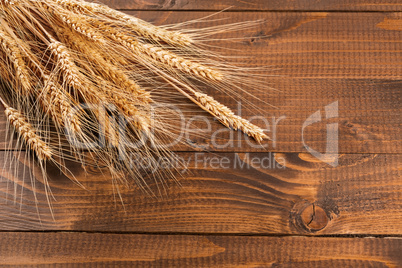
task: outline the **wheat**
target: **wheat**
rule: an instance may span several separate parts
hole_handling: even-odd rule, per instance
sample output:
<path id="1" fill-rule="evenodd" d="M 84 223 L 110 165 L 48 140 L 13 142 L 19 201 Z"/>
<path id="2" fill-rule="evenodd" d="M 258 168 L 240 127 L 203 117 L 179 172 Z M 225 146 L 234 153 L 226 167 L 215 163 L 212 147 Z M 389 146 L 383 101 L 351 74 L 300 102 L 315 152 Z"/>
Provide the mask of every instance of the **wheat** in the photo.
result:
<path id="1" fill-rule="evenodd" d="M 54 5 L 53 1 L 47 2 L 49 1 L 35 1 L 35 3 L 43 7 L 53 14 L 52 15 L 59 18 L 63 23 L 76 32 L 80 34 L 93 41 L 102 42 L 103 40 L 94 28 L 90 26 L 82 16 L 78 16 L 74 13 L 68 10 L 75 11 L 79 10 L 83 11 L 79 4 L 72 1 L 58 1 L 60 5 L 62 3 L 64 4 L 62 6 L 68 9 L 63 9 L 56 5 Z"/>
<path id="2" fill-rule="evenodd" d="M 15 130 L 24 141 L 29 148 L 36 153 L 39 160 L 50 160 L 52 157 L 52 151 L 36 132 L 30 123 L 28 123 L 26 119 L 20 112 L 15 109 L 5 105 L 5 113 L 9 123 L 13 126 Z"/>
<path id="3" fill-rule="evenodd" d="M 121 87 L 121 88 L 132 96 L 136 98 L 141 102 L 146 103 L 151 103 L 152 101 L 150 94 L 150 93 L 141 88 L 136 82 L 132 80 L 123 72 L 109 63 L 105 62 L 106 63 L 102 66 L 106 67 L 100 70 L 105 76 L 110 78 L 110 81 L 112 81 L 117 85 Z"/>
<path id="4" fill-rule="evenodd" d="M 220 72 L 208 67 L 202 65 L 198 63 L 183 58 L 175 54 L 160 47 L 155 46 L 150 44 L 145 44 L 139 43 L 139 48 L 141 52 L 146 54 L 154 59 L 167 65 L 173 67 L 190 74 L 194 74 L 199 77 L 208 78 L 214 80 L 222 80 L 223 76 Z"/>
<path id="5" fill-rule="evenodd" d="M 187 46 L 191 46 L 194 42 L 190 36 L 177 31 L 170 31 L 157 27 L 142 20 L 135 18 L 131 17 L 131 19 L 127 20 L 127 15 L 119 13 L 123 15 L 121 21 L 126 21 L 125 25 L 129 26 L 133 30 L 144 37 L 148 37 L 149 38 L 166 42 L 174 45 Z"/>
<path id="6" fill-rule="evenodd" d="M 88 47 L 86 42 L 79 38 L 75 35 L 70 30 L 66 29 L 57 29 L 64 34 L 59 37 L 62 38 L 72 46 L 78 51 L 82 53 L 87 53 L 90 55 L 85 59 L 91 62 L 98 66 L 97 70 L 102 76 L 118 86 L 123 90 L 140 101 L 146 104 L 152 102 L 150 95 L 150 93 L 141 88 L 135 81 L 131 79 L 121 70 L 117 66 L 110 61 L 113 59 L 108 59 L 106 54 L 102 55 L 96 48 L 92 47 Z"/>
<path id="7" fill-rule="evenodd" d="M 50 160 L 65 172 L 65 161 L 71 159 L 83 164 L 107 165 L 117 179 L 124 175 L 132 176 L 140 188 L 147 189 L 145 176 L 140 167 L 131 165 L 129 160 L 131 152 L 150 159 L 153 168 L 157 168 L 161 158 L 171 155 L 164 140 L 181 138 L 178 133 L 179 123 L 175 111 L 168 106 L 187 107 L 184 98 L 189 99 L 216 118 L 227 127 L 242 131 L 259 142 L 267 138 L 262 129 L 232 112 L 229 108 L 202 92 L 201 87 L 208 86 L 212 89 L 234 93 L 243 83 L 249 86 L 254 85 L 253 77 L 242 81 L 243 74 L 237 78 L 233 74 L 242 67 L 233 67 L 216 59 L 223 59 L 203 49 L 202 43 L 197 43 L 195 39 L 208 38 L 220 28 L 212 27 L 201 30 L 187 30 L 191 35 L 158 27 L 100 4 L 90 3 L 80 0 L 0 0 L 0 76 L 3 81 L 0 85 L 0 102 L 4 105 L 9 124 L 14 127 L 20 138 L 37 156 L 40 162 Z M 146 176 L 163 179 L 168 172 L 162 169 Z M 132 142 L 145 142 L 140 148 L 131 148 Z M 130 152 L 123 152 L 124 158 L 120 159 L 120 151 L 125 151 L 130 145 Z M 190 24 L 185 23 L 168 28 L 173 29 Z"/>
<path id="8" fill-rule="evenodd" d="M 104 14 L 120 21 L 126 26 L 138 34 L 142 36 L 150 39 L 156 41 L 161 41 L 172 44 L 183 46 L 190 46 L 193 42 L 190 36 L 181 33 L 176 31 L 171 31 L 165 30 L 161 28 L 148 23 L 140 19 L 132 17 L 118 11 L 114 10 L 102 5 L 96 5 L 95 3 L 93 11 Z"/>
<path id="9" fill-rule="evenodd" d="M 148 116 L 138 109 L 134 103 L 126 98 L 124 94 L 120 94 L 112 91 L 113 87 L 112 88 L 105 86 L 101 86 L 103 93 L 108 96 L 112 104 L 114 104 L 124 115 L 133 120 L 132 124 L 134 125 L 137 130 L 142 131 L 148 132 L 150 128 L 150 125 Z M 107 85 L 107 82 L 103 78 L 98 76 L 97 80 L 102 82 L 103 85 Z"/>
<path id="10" fill-rule="evenodd" d="M 67 10 L 72 11 L 79 13 L 87 13 L 91 12 L 91 8 L 89 8 L 84 5 L 83 6 L 83 2 L 79 2 L 72 0 L 53 0 L 53 2 L 59 5 Z"/>
<path id="11" fill-rule="evenodd" d="M 106 63 L 102 66 L 106 68 L 104 68 L 99 71 L 108 78 L 109 76 L 109 80 L 114 83 L 122 89 L 133 97 L 137 99 L 139 103 L 150 104 L 152 101 L 150 93 L 141 88 L 136 82 L 132 80 L 123 72 L 109 63 L 105 62 Z"/>
<path id="12" fill-rule="evenodd" d="M 70 12 L 64 12 L 59 14 L 60 17 L 66 25 L 67 25 L 72 29 L 91 40 L 99 42 L 104 42 L 103 38 L 81 17 L 77 16 L 74 14 Z"/>
<path id="13" fill-rule="evenodd" d="M 208 78 L 214 80 L 222 80 L 223 76 L 220 72 L 208 67 L 202 65 L 196 62 L 191 61 L 181 57 L 165 49 L 149 44 L 145 44 L 136 40 L 129 36 L 111 29 L 109 31 L 111 37 L 136 54 L 140 56 L 143 55 L 147 55 L 157 61 L 182 71 L 199 77 Z"/>
<path id="14" fill-rule="evenodd" d="M 75 133 L 81 132 L 81 123 L 78 117 L 71 104 L 72 103 L 71 99 L 68 95 L 59 85 L 52 81 L 47 74 L 44 78 L 44 87 L 41 98 L 45 110 L 49 111 L 53 119 L 58 125 L 67 127 Z"/>
<path id="15" fill-rule="evenodd" d="M 113 19 L 115 23 L 118 22 L 122 25 L 127 27 L 138 35 L 139 35 L 155 42 L 162 41 L 174 45 L 185 46 L 189 46 L 194 43 L 194 42 L 190 36 L 177 31 L 169 31 L 146 22 L 146 21 L 130 16 L 101 4 L 71 1 L 55 0 L 71 11 L 89 14 L 94 13 L 105 15 L 108 19 L 109 18 Z"/>
<path id="16" fill-rule="evenodd" d="M 23 53 L 18 44 L 6 31 L 0 29 L 0 39 L 1 45 L 10 61 L 11 61 L 14 67 L 16 74 L 17 80 L 21 85 L 25 93 L 28 93 L 31 89 L 30 73 L 28 67 L 27 67 L 23 57 Z"/>
<path id="17" fill-rule="evenodd" d="M 57 66 L 64 72 L 63 77 L 66 83 L 73 87 L 82 87 L 82 83 L 80 77 L 80 72 L 78 68 L 72 59 L 67 47 L 60 42 L 53 39 L 48 46 L 51 52 L 51 54 L 55 56 L 57 60 Z"/>
<path id="18" fill-rule="evenodd" d="M 16 1 L 14 0 L 1 0 L 0 3 L 1 4 L 10 5 L 14 5 Z"/>
<path id="19" fill-rule="evenodd" d="M 261 128 L 251 123 L 247 120 L 241 117 L 236 115 L 227 107 L 220 103 L 210 96 L 206 94 L 195 92 L 194 94 L 199 102 L 204 108 L 218 119 L 222 124 L 235 130 L 239 130 L 255 139 L 256 141 L 260 142 L 265 139 L 268 139 L 268 137 Z"/>

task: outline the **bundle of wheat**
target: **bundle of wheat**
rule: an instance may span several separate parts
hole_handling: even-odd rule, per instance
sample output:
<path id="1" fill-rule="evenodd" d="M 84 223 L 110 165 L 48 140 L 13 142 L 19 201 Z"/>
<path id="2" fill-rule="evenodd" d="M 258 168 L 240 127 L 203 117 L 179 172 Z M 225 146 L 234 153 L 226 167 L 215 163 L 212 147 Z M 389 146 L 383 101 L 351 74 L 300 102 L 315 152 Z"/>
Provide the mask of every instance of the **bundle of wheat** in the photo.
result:
<path id="1" fill-rule="evenodd" d="M 165 146 L 151 146 L 174 134 L 164 122 L 170 116 L 166 96 L 175 94 L 187 99 L 209 113 L 227 127 L 242 131 L 259 142 L 267 138 L 262 129 L 233 113 L 230 109 L 203 92 L 201 88 L 206 85 L 220 90 L 231 87 L 235 91 L 243 81 L 235 78 L 236 68 L 223 64 L 219 58 L 199 47 L 197 40 L 200 35 L 193 31 L 186 33 L 159 27 L 99 4 L 76 0 L 2 0 L 0 12 L 0 68 L 2 81 L 0 100 L 4 107 L 9 123 L 18 134 L 21 142 L 32 151 L 43 168 L 47 162 L 54 162 L 65 174 L 64 161 L 68 159 L 79 161 L 84 165 L 90 164 L 107 166 L 114 178 L 123 182 L 132 177 L 142 189 L 147 190 L 147 185 L 141 171 L 124 161 L 126 154 L 132 153 L 155 160 L 152 165 L 157 165 L 157 160 L 163 156 L 173 160 L 174 156 Z M 142 141 L 142 146 L 131 146 L 129 152 L 121 147 Z M 119 122 L 111 122 L 110 114 L 120 115 Z M 112 146 L 103 146 L 104 142 Z"/>

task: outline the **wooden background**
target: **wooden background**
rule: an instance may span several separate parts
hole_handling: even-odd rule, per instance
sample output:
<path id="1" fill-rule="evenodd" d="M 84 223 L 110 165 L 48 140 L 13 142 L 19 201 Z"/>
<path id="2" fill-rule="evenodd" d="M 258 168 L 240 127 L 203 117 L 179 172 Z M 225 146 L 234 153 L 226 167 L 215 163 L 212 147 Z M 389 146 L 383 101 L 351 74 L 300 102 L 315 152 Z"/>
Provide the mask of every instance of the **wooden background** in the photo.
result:
<path id="1" fill-rule="evenodd" d="M 278 125 L 275 145 L 271 143 L 264 149 L 249 145 L 241 135 L 235 138 L 241 145 L 223 149 L 217 147 L 206 136 L 221 127 L 218 123 L 201 138 L 193 138 L 190 146 L 176 148 L 180 156 L 189 161 L 189 171 L 183 174 L 180 186 L 172 184 L 163 198 L 154 199 L 134 189 L 122 189 L 124 207 L 114 200 L 110 179 L 94 172 L 78 177 L 87 189 L 82 189 L 55 172 L 51 184 L 55 198 L 53 202 L 54 220 L 50 214 L 41 182 L 37 182 L 37 202 L 28 183 L 23 184 L 19 178 L 27 167 L 23 160 L 18 164 L 19 176 L 4 167 L 0 185 L 0 266 L 32 267 L 77 266 L 128 266 L 230 267 L 402 267 L 402 146 L 401 123 L 402 71 L 402 4 L 400 0 L 302 0 L 204 1 L 158 0 L 112 1 L 102 0 L 107 4 L 159 25 L 197 19 L 229 7 L 229 11 L 216 16 L 226 23 L 260 19 L 264 21 L 260 26 L 235 34 L 245 41 L 227 44 L 239 59 L 247 57 L 250 65 L 271 66 L 269 83 L 277 92 L 252 92 L 277 107 L 261 104 L 262 115 L 268 118 L 286 116 Z M 339 124 L 339 166 L 332 167 L 316 159 L 307 152 L 301 140 L 302 124 L 310 115 L 336 100 L 339 104 L 339 117 L 328 122 Z M 282 158 L 286 161 L 286 169 L 257 167 L 224 169 L 205 167 L 194 159 L 197 152 L 200 158 L 219 157 L 246 164 L 253 159 L 271 158 L 274 164 Z M 325 121 L 310 127 L 305 136 L 308 145 L 324 153 L 326 142 Z M 0 142 L 0 162 L 4 162 L 6 144 Z M 5 119 L 1 117 L 0 139 L 4 140 Z M 235 108 L 235 102 L 222 95 L 219 99 Z M 13 197 L 14 189 L 19 193 L 18 198 Z M 79 175 L 80 168 L 72 166 Z"/>

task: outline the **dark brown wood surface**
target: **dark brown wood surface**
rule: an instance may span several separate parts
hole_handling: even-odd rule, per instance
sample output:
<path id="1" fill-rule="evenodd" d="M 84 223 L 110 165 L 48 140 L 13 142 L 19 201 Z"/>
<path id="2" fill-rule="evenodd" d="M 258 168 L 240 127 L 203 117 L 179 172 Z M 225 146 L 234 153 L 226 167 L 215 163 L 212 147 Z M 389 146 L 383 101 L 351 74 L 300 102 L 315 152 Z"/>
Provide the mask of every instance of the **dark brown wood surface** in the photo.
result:
<path id="1" fill-rule="evenodd" d="M 14 265 L 21 267 L 53 267 L 62 265 L 68 267 L 125 267 L 271 267 L 389 267 L 396 268 L 402 266 L 400 251 L 402 244 L 402 238 L 387 238 L 383 239 L 371 238 L 317 238 L 295 237 L 255 237 L 233 236 L 157 235 L 105 234 L 69 233 L 16 233 L 0 233 L 0 260 L 5 266 Z"/>
<path id="2" fill-rule="evenodd" d="M 54 199 L 52 205 L 54 213 L 54 221 L 50 214 L 43 183 L 36 181 L 36 204 L 30 181 L 17 181 L 18 188 L 11 187 L 16 179 L 14 167 L 6 171 L 0 186 L 0 199 L 7 201 L 0 212 L 0 230 L 66 230 L 100 232 L 158 232 L 268 234 L 306 234 L 310 235 L 325 234 L 335 235 L 339 234 L 402 235 L 402 224 L 400 212 L 402 200 L 401 171 L 401 156 L 397 154 L 346 154 L 340 156 L 338 167 L 334 168 L 316 159 L 308 153 L 217 153 L 179 153 L 187 167 L 177 171 L 182 174 L 181 187 L 170 182 L 166 191 L 158 198 L 153 198 L 134 188 L 120 188 L 124 206 L 114 199 L 112 182 L 108 176 L 89 170 L 87 175 L 83 174 L 78 165 L 71 164 L 70 168 L 86 189 L 80 188 L 65 177 L 55 174 L 50 178 Z M 22 163 L 26 157 L 21 154 L 18 169 L 20 176 L 28 167 L 27 163 Z M 150 181 L 153 190 L 157 193 L 157 187 Z M 4 153 L 0 155 L 4 160 Z"/>
<path id="3" fill-rule="evenodd" d="M 218 142 L 225 143 L 233 132 L 227 131 L 217 138 L 218 144 L 210 136 L 223 127 L 217 122 L 200 136 L 190 136 L 186 142 L 173 148 L 186 164 L 186 169 L 178 169 L 181 186 L 169 180 L 157 198 L 147 195 L 134 187 L 120 188 L 123 204 L 114 193 L 110 176 L 91 170 L 86 173 L 75 163 L 68 164 L 85 189 L 58 173 L 55 167 L 49 166 L 53 216 L 50 211 L 39 169 L 26 160 L 27 152 L 13 153 L 7 162 L 5 135 L 6 122 L 4 116 L 0 117 L 0 266 L 29 267 L 35 266 L 48 267 L 114 266 L 121 267 L 144 266 L 209 267 L 402 267 L 402 137 L 401 133 L 402 63 L 402 11 L 401 1 L 346 0 L 342 1 L 238 1 L 234 0 L 216 1 L 144 1 L 101 1 L 158 25 L 181 22 L 201 18 L 231 6 L 233 11 L 214 15 L 225 23 L 263 19 L 263 23 L 250 29 L 219 37 L 242 38 L 237 42 L 213 42 L 238 59 L 236 63 L 248 66 L 269 66 L 265 83 L 278 91 L 250 90 L 262 102 L 243 95 L 244 101 L 252 101 L 260 109 L 242 109 L 242 115 L 247 118 L 258 115 L 268 118 L 273 136 L 272 121 L 282 117 L 276 129 L 275 142 L 267 142 L 265 148 L 257 147 L 236 132 L 233 145 L 221 149 Z M 318 151 L 325 152 L 327 142 L 326 123 L 339 123 L 339 165 L 334 168 L 310 155 L 305 148 L 306 144 Z M 308 117 L 319 110 L 324 114 L 325 106 L 337 101 L 339 105 L 339 117 L 309 127 L 302 138 L 302 125 Z M 218 99 L 237 111 L 237 102 L 221 93 L 213 92 Z M 31 168 L 37 176 L 35 191 L 28 175 Z M 216 25 L 217 21 L 193 24 L 194 28 Z M 150 182 L 152 188 L 158 193 L 158 186 Z"/>

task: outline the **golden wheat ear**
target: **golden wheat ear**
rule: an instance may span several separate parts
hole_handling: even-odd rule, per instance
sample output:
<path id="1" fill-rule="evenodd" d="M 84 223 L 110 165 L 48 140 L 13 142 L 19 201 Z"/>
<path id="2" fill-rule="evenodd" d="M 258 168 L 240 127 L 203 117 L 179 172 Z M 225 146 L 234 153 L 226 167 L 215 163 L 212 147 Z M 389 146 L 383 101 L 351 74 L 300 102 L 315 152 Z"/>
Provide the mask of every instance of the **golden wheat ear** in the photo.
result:
<path id="1" fill-rule="evenodd" d="M 0 41 L 2 48 L 9 60 L 12 64 L 14 68 L 15 74 L 15 81 L 14 86 L 18 87 L 20 84 L 24 94 L 29 94 L 32 88 L 32 82 L 30 76 L 30 72 L 28 68 L 24 59 L 24 54 L 19 45 L 10 35 L 7 31 L 0 29 Z"/>
<path id="2" fill-rule="evenodd" d="M 5 108 L 5 114 L 9 123 L 13 126 L 15 131 L 22 140 L 28 147 L 29 149 L 33 151 L 40 161 L 44 161 L 52 159 L 52 151 L 48 145 L 42 139 L 36 132 L 36 131 L 33 127 L 27 120 L 23 114 L 17 110 L 9 106 L 0 98 L 0 101 Z"/>
<path id="3" fill-rule="evenodd" d="M 96 15 L 103 21 L 110 22 L 117 25 L 125 27 L 138 35 L 154 42 L 164 42 L 176 46 L 189 46 L 193 44 L 193 41 L 191 37 L 178 31 L 170 31 L 153 25 L 141 19 L 130 16 L 126 14 L 110 8 L 104 5 L 95 3 L 88 3 L 83 1 L 65 0 L 55 0 L 54 2 L 66 9 L 74 12 L 78 14 Z"/>
<path id="4" fill-rule="evenodd" d="M 236 115 L 227 107 L 220 103 L 210 96 L 206 94 L 195 92 L 194 94 L 200 105 L 200 107 L 204 109 L 210 113 L 220 121 L 224 125 L 227 127 L 242 131 L 245 134 L 253 138 L 258 142 L 261 142 L 265 139 L 270 139 L 264 132 L 261 128 L 251 123 L 247 120 L 241 117 Z"/>

